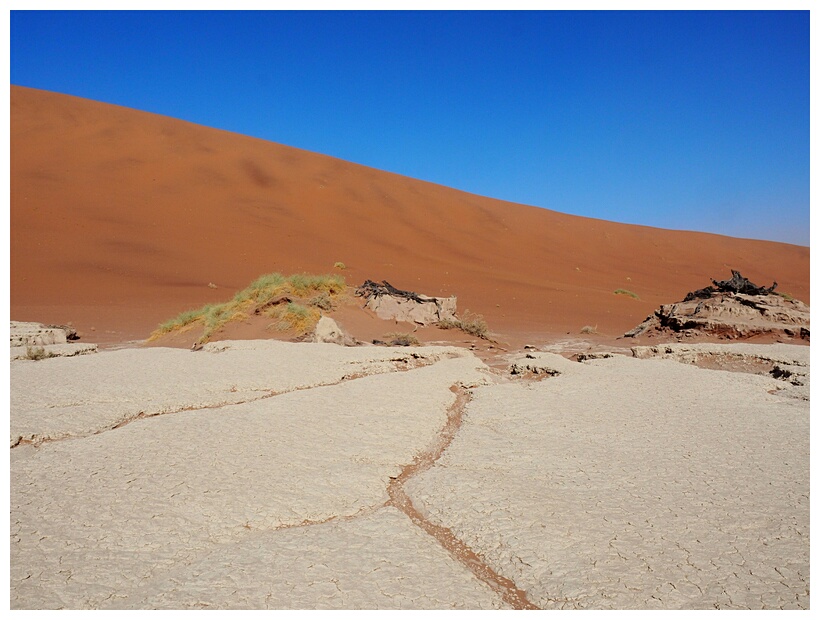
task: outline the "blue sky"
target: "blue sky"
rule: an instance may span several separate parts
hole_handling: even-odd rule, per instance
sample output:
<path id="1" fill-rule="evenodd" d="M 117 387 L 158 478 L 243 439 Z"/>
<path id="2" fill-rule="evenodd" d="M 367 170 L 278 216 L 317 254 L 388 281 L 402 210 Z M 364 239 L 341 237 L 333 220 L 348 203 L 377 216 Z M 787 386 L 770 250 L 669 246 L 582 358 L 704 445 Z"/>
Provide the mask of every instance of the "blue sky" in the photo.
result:
<path id="1" fill-rule="evenodd" d="M 10 83 L 65 93 L 144 110 L 278 142 L 483 195 L 608 220 L 809 245 L 810 134 L 809 12 L 784 12 L 31 12 L 11 11 Z"/>

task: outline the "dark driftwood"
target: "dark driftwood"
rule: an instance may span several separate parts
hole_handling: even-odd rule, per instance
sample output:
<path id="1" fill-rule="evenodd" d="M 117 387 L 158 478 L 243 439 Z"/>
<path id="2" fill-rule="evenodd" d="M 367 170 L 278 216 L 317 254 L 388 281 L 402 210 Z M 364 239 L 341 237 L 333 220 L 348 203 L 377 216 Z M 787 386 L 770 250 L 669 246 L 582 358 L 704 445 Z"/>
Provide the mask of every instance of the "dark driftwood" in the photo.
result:
<path id="1" fill-rule="evenodd" d="M 773 292 L 778 285 L 775 281 L 771 287 L 757 286 L 744 277 L 737 270 L 732 270 L 732 279 L 721 281 L 712 280 L 714 285 L 688 293 L 683 301 L 690 301 L 696 299 L 709 299 L 715 292 L 734 293 L 739 293 L 749 295 L 767 295 Z"/>
<path id="2" fill-rule="evenodd" d="M 729 280 L 719 281 L 711 280 L 720 292 L 729 292 L 740 293 L 750 295 L 767 295 L 773 292 L 777 286 L 776 282 L 770 287 L 757 286 L 744 277 L 736 270 L 732 270 L 732 278 Z"/>
<path id="3" fill-rule="evenodd" d="M 386 280 L 379 284 L 367 279 L 363 284 L 356 289 L 355 295 L 367 298 L 387 295 L 411 300 L 418 303 L 435 303 L 435 299 L 422 299 L 417 293 L 398 289 L 389 284 Z"/>
<path id="4" fill-rule="evenodd" d="M 688 293 L 685 297 L 683 301 L 686 302 L 691 301 L 695 299 L 707 299 L 711 297 L 714 292 L 718 291 L 714 287 L 711 286 Z"/>

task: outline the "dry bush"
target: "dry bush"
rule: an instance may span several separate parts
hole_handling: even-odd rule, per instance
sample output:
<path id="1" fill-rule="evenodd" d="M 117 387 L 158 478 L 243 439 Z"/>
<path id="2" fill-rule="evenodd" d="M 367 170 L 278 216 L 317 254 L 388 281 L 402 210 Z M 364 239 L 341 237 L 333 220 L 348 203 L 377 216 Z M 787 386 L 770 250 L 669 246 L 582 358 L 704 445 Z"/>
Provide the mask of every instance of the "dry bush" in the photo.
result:
<path id="1" fill-rule="evenodd" d="M 309 304 L 320 309 L 328 312 L 333 310 L 334 306 L 333 301 L 328 293 L 324 292 L 319 295 L 309 300 Z"/>
<path id="2" fill-rule="evenodd" d="M 321 316 L 321 313 L 315 308 L 309 308 L 297 303 L 291 302 L 284 306 L 278 327 L 283 330 L 292 329 L 301 335 L 304 335 L 313 329 Z"/>
<path id="3" fill-rule="evenodd" d="M 597 324 L 595 327 L 588 325 L 585 326 L 580 329 L 580 333 L 585 334 L 597 334 Z"/>
<path id="4" fill-rule="evenodd" d="M 57 357 L 59 356 L 54 353 L 46 351 L 44 347 L 30 346 L 27 347 L 26 356 L 22 359 L 26 359 L 36 361 Z"/>
<path id="5" fill-rule="evenodd" d="M 620 289 L 615 290 L 613 294 L 619 295 L 623 295 L 631 297 L 635 299 L 640 299 L 638 295 L 628 290 L 618 288 Z"/>
<path id="6" fill-rule="evenodd" d="M 483 316 L 471 314 L 469 311 L 465 311 L 464 316 L 461 320 L 460 329 L 469 334 L 484 339 L 488 339 L 488 326 Z"/>
<path id="7" fill-rule="evenodd" d="M 455 329 L 453 328 L 461 329 L 461 322 L 456 320 L 448 319 L 443 319 L 437 323 L 437 326 L 442 329 Z"/>
<path id="8" fill-rule="evenodd" d="M 489 340 L 489 330 L 486 322 L 482 315 L 476 315 L 471 313 L 466 309 L 462 319 L 445 319 L 437 323 L 437 326 L 442 329 L 459 329 L 470 335 Z"/>
<path id="9" fill-rule="evenodd" d="M 384 340 L 388 345 L 395 346 L 417 346 L 420 344 L 418 339 L 410 333 L 389 333 L 384 336 Z"/>

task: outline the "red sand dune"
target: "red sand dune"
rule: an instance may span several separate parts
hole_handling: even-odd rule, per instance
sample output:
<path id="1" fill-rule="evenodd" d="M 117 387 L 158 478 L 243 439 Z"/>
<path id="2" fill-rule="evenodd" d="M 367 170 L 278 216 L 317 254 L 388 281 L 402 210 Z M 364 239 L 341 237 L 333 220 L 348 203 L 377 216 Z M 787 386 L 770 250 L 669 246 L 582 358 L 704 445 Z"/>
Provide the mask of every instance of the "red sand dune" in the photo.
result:
<path id="1" fill-rule="evenodd" d="M 780 289 L 809 304 L 809 247 L 612 223 L 486 198 L 290 147 L 143 112 L 49 92 L 11 86 L 11 319 L 73 324 L 89 341 L 113 342 L 146 337 L 157 324 L 183 310 L 226 299 L 265 272 L 330 272 L 337 261 L 345 262 L 348 284 L 386 279 L 396 286 L 432 295 L 457 295 L 459 308 L 483 314 L 494 332 L 519 335 L 573 333 L 590 324 L 606 335 L 617 336 L 641 322 L 656 306 L 681 299 L 686 292 L 709 285 L 709 277 L 728 278 L 732 267 L 760 285 L 778 281 Z M 635 292 L 640 300 L 612 293 L 620 287 Z"/>

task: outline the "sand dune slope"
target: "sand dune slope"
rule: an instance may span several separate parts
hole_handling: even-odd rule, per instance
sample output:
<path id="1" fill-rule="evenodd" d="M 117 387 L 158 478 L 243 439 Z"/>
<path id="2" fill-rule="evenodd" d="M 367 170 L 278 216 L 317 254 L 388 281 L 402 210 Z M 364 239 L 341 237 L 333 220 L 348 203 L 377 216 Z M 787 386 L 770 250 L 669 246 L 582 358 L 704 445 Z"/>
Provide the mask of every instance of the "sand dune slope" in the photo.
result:
<path id="1" fill-rule="evenodd" d="M 707 285 L 710 277 L 728 277 L 730 267 L 762 285 L 777 279 L 780 289 L 809 304 L 809 249 L 805 247 L 609 223 L 486 198 L 301 150 L 130 109 L 22 87 L 11 87 L 11 319 L 74 324 L 81 332 L 96 327 L 93 340 L 103 342 L 145 337 L 157 323 L 185 309 L 226 299 L 264 272 L 329 272 L 337 261 L 345 262 L 347 283 L 386 279 L 398 287 L 435 295 L 458 295 L 460 308 L 483 314 L 495 331 L 558 333 L 596 324 L 601 332 L 617 335 L 635 326 L 660 304 L 680 299 L 685 292 Z M 640 300 L 612 293 L 620 287 L 635 292 Z"/>

